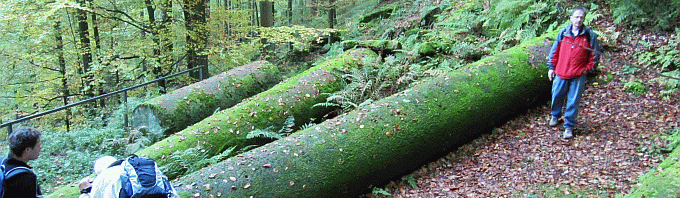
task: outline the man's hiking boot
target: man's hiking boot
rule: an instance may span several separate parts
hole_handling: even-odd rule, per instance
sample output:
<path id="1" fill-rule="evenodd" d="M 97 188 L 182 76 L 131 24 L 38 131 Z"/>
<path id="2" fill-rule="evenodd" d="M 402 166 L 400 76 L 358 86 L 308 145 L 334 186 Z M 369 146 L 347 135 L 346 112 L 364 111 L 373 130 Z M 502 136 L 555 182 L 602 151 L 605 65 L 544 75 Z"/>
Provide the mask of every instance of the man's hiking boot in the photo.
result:
<path id="1" fill-rule="evenodd" d="M 566 129 L 565 130 L 563 134 L 563 138 L 565 139 L 568 139 L 573 137 L 572 130 L 573 129 L 568 128 Z"/>
<path id="2" fill-rule="evenodd" d="M 558 118 L 554 117 L 551 117 L 550 121 L 549 122 L 549 126 L 553 127 L 557 126 L 558 122 Z"/>

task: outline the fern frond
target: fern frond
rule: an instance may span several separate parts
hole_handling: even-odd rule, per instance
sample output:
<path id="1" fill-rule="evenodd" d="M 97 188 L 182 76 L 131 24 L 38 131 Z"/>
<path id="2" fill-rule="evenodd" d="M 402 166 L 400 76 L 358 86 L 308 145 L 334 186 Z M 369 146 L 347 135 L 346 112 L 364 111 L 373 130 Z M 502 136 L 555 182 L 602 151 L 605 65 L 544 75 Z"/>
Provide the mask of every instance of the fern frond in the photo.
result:
<path id="1" fill-rule="evenodd" d="M 281 135 L 272 131 L 273 130 L 273 126 L 271 126 L 266 129 L 256 129 L 248 133 L 246 137 L 247 139 L 260 138 L 266 138 L 273 139 L 277 140 L 283 138 Z"/>
<path id="2" fill-rule="evenodd" d="M 208 160 L 210 163 L 211 164 L 215 164 L 226 159 L 231 156 L 233 156 L 235 155 L 234 151 L 236 147 L 237 146 L 232 146 L 219 154 L 212 157 Z"/>

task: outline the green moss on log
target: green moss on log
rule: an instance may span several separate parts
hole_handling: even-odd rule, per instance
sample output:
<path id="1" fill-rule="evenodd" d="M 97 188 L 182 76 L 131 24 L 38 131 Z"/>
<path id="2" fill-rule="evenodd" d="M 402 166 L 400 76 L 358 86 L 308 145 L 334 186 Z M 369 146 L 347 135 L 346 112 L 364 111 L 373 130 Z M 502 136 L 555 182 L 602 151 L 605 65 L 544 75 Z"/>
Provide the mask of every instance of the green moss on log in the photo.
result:
<path id="1" fill-rule="evenodd" d="M 433 55 L 440 51 L 441 47 L 441 44 L 437 42 L 423 42 L 425 43 L 421 43 L 420 48 L 419 46 L 418 52 L 423 55 Z"/>
<path id="2" fill-rule="evenodd" d="M 358 41 L 356 40 L 345 40 L 347 41 L 342 41 L 343 49 L 346 50 L 352 49 L 358 47 L 359 45 Z"/>
<path id="3" fill-rule="evenodd" d="M 631 193 L 624 196 L 628 198 L 653 197 L 680 197 L 680 192 L 677 190 L 680 189 L 680 147 L 676 147 L 670 155 L 656 168 L 651 169 L 650 171 L 639 178 L 639 185 L 634 188 Z"/>
<path id="4" fill-rule="evenodd" d="M 391 5 L 381 7 L 379 10 L 362 17 L 359 20 L 359 22 L 364 23 L 368 23 L 376 19 L 383 18 L 389 18 L 392 14 L 393 12 L 402 8 L 402 5 L 394 3 L 395 4 L 389 4 Z"/>
<path id="5" fill-rule="evenodd" d="M 273 65 L 265 61 L 258 61 L 235 68 L 231 70 L 177 90 L 165 95 L 154 98 L 140 105 L 133 111 L 131 123 L 133 128 L 144 128 L 150 132 L 172 134 L 211 115 L 217 108 L 226 109 L 236 104 L 245 98 L 252 96 L 269 88 L 281 81 L 281 76 L 279 70 Z"/>
<path id="6" fill-rule="evenodd" d="M 342 41 L 343 47 L 346 50 L 358 47 L 370 48 L 371 50 L 378 51 L 394 51 L 400 49 L 402 49 L 402 45 L 399 41 L 389 40 L 366 40 L 362 41 L 352 40 Z"/>
<path id="7" fill-rule="evenodd" d="M 141 156 L 146 156 L 155 160 L 160 166 L 169 163 L 167 159 L 172 153 L 199 146 L 207 152 L 208 156 L 212 156 L 232 146 L 245 146 L 259 143 L 254 140 L 246 139 L 247 134 L 254 129 L 264 129 L 271 126 L 280 128 L 287 117 L 292 116 L 296 119 L 296 126 L 300 126 L 312 119 L 328 114 L 329 109 L 319 108 L 311 108 L 314 104 L 325 101 L 325 97 L 320 97 L 320 93 L 332 93 L 342 88 L 343 82 L 334 75 L 333 71 L 347 70 L 360 64 L 362 58 L 367 56 L 376 57 L 375 53 L 366 49 L 357 49 L 345 53 L 333 59 L 327 61 L 281 83 L 264 92 L 245 100 L 233 107 L 219 112 L 137 153 Z"/>
<path id="8" fill-rule="evenodd" d="M 410 89 L 378 101 L 368 106 L 337 117 L 296 133 L 286 138 L 268 144 L 181 178 L 182 186 L 178 187 L 182 193 L 198 197 L 250 197 L 352 197 L 366 190 L 368 186 L 381 183 L 415 169 L 435 156 L 469 140 L 535 103 L 538 98 L 549 93 L 550 85 L 545 76 L 547 69 L 544 64 L 534 66 L 528 62 L 533 57 L 546 59 L 547 53 L 539 53 L 531 48 L 549 48 L 540 43 L 541 39 L 536 39 L 524 45 L 512 48 L 469 65 L 463 69 L 428 79 Z"/>

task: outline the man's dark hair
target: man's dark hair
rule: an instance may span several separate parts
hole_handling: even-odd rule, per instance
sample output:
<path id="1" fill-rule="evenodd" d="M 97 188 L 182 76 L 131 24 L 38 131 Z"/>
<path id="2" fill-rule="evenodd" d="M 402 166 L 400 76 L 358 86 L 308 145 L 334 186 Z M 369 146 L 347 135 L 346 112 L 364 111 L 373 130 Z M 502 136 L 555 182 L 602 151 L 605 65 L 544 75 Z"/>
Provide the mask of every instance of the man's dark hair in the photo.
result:
<path id="1" fill-rule="evenodd" d="M 16 129 L 10 134 L 9 138 L 9 147 L 11 152 L 17 157 L 21 157 L 25 149 L 35 147 L 41 135 L 40 131 L 30 128 L 25 128 L 21 127 Z"/>
<path id="2" fill-rule="evenodd" d="M 583 11 L 584 14 L 587 14 L 588 10 L 587 8 L 583 7 L 577 7 L 573 9 L 571 14 L 573 15 L 575 12 L 581 10 L 579 11 Z"/>

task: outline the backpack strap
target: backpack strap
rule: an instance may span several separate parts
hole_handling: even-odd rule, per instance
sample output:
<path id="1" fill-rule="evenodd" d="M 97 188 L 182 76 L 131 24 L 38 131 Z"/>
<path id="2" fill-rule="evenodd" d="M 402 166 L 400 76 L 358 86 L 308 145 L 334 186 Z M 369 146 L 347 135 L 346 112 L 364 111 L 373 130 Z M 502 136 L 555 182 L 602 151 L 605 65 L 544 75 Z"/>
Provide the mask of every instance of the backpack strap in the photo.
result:
<path id="1" fill-rule="evenodd" d="M 19 166 L 20 167 L 16 167 L 9 170 L 4 173 L 5 179 L 6 180 L 14 176 L 24 173 L 29 173 L 33 174 L 33 172 L 29 169 L 27 167 Z"/>
<path id="2" fill-rule="evenodd" d="M 3 157 L 0 159 L 1 163 L 0 165 L 2 168 L 3 173 L 4 175 L 4 179 L 6 180 L 12 177 L 22 173 L 29 173 L 34 174 L 33 171 L 26 167 L 20 166 L 15 167 L 9 170 L 6 170 L 7 166 L 6 165 L 8 159 L 7 157 Z"/>

